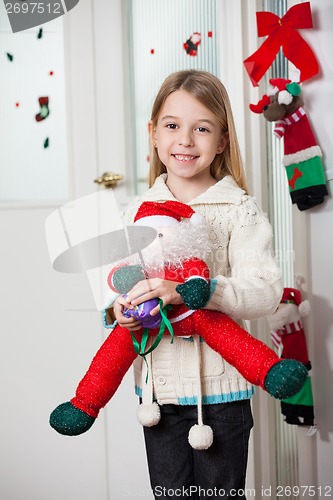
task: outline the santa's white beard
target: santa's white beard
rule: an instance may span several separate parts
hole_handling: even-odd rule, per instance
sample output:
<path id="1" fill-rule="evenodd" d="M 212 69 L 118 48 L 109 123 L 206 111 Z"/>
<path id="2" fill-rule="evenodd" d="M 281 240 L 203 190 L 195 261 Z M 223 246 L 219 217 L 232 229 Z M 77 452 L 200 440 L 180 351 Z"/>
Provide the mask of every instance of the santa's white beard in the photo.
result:
<path id="1" fill-rule="evenodd" d="M 177 226 L 157 229 L 158 236 L 151 245 L 145 248 L 142 252 L 143 263 L 149 275 L 149 270 L 161 270 L 167 266 L 177 267 L 181 267 L 183 261 L 192 258 L 198 258 L 205 260 L 211 250 L 207 230 L 204 224 L 195 225 L 188 221 L 182 221 Z M 163 234 L 163 236 L 158 235 Z"/>

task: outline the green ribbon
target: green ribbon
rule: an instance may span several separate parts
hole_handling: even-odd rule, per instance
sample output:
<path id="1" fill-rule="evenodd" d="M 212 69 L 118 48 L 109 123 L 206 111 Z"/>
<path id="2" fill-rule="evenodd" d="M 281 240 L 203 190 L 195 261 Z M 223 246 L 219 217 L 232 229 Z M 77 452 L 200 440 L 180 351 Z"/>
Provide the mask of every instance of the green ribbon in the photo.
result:
<path id="1" fill-rule="evenodd" d="M 140 344 L 133 333 L 135 332 L 130 332 L 132 337 L 133 345 L 135 352 L 139 355 L 143 357 L 148 368 L 146 355 L 153 351 L 159 344 L 164 334 L 166 327 L 171 335 L 171 344 L 174 340 L 174 335 L 173 328 L 170 321 L 167 317 L 167 312 L 165 311 L 172 309 L 172 305 L 168 305 L 163 309 L 163 303 L 161 299 L 159 299 L 160 311 L 162 317 L 158 334 L 156 338 L 151 347 L 146 351 L 146 347 L 149 336 L 149 329 L 145 327 L 142 336 Z M 147 371 L 146 383 L 148 379 L 148 373 Z"/>

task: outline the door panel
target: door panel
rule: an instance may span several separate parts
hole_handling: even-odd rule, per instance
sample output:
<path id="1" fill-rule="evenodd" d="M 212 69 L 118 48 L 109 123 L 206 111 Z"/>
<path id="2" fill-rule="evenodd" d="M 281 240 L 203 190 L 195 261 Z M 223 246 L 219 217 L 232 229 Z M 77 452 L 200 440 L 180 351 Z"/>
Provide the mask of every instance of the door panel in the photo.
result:
<path id="1" fill-rule="evenodd" d="M 55 406 L 71 397 L 76 383 L 84 372 L 91 357 L 101 343 L 101 332 L 98 314 L 93 309 L 93 301 L 84 275 L 59 274 L 52 270 L 48 256 L 44 232 L 44 221 L 50 209 L 4 209 L 0 213 L 0 231 L 2 236 L 0 272 L 1 278 L 1 297 L 0 301 L 2 346 L 0 357 L 2 410 L 1 415 L 1 451 L 0 484 L 1 498 L 12 500 L 23 498 L 27 500 L 70 500 L 74 498 L 107 500 L 106 450 L 104 416 L 91 432 L 79 438 L 66 438 L 55 433 L 48 423 L 49 414 Z"/>

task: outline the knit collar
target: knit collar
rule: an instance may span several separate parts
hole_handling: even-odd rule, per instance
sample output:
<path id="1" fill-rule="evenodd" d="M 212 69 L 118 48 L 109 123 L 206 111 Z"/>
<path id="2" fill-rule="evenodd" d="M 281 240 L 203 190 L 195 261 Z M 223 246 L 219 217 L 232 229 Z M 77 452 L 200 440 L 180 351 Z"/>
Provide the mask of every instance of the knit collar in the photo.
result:
<path id="1" fill-rule="evenodd" d="M 239 187 L 231 175 L 227 175 L 222 179 L 195 198 L 189 201 L 188 204 L 192 206 L 202 204 L 212 204 L 231 203 L 236 205 L 240 205 L 245 194 L 245 191 Z M 166 185 L 167 175 L 166 173 L 159 175 L 152 187 L 141 196 L 141 201 L 152 201 L 161 200 L 159 201 L 175 200 L 175 198 Z"/>

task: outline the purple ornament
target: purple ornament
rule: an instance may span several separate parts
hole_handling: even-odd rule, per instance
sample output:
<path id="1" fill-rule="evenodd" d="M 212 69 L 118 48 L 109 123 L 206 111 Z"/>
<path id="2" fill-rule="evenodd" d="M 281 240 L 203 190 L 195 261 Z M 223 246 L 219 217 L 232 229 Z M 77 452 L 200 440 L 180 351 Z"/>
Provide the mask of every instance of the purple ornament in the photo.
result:
<path id="1" fill-rule="evenodd" d="M 140 321 L 142 325 L 142 327 L 150 329 L 157 328 L 159 327 L 161 320 L 161 315 L 159 312 L 157 315 L 153 316 L 150 315 L 150 311 L 158 305 L 159 303 L 158 299 L 151 299 L 138 305 L 133 307 L 133 309 L 129 309 L 125 308 L 122 314 L 129 319 L 131 317 Z"/>

